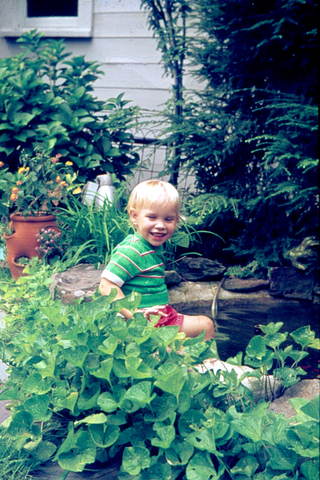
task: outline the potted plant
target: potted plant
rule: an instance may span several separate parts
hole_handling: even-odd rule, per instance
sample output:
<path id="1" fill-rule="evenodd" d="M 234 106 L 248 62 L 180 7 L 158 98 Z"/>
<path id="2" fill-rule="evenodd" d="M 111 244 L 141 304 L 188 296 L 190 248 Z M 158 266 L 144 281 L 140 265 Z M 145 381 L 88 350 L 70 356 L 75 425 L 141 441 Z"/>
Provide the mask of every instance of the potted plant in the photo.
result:
<path id="1" fill-rule="evenodd" d="M 13 278 L 17 279 L 22 273 L 24 267 L 19 262 L 19 258 L 24 257 L 30 258 L 39 255 L 37 237 L 41 229 L 50 227 L 57 230 L 54 213 L 55 209 L 75 187 L 76 175 L 72 168 L 72 161 L 61 162 L 61 154 L 52 155 L 38 148 L 32 156 L 22 152 L 20 159 L 20 166 L 16 172 L 10 172 L 0 161 L 0 170 L 1 214 L 10 218 L 9 226 L 12 231 L 11 235 L 4 232 L 7 250 L 7 261 Z"/>

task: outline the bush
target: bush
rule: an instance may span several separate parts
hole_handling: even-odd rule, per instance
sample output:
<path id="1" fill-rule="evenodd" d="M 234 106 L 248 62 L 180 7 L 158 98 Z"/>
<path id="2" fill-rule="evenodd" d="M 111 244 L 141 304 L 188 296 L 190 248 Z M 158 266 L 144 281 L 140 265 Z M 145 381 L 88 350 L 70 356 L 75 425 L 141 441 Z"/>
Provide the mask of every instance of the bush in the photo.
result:
<path id="1" fill-rule="evenodd" d="M 65 306 L 46 295 L 29 297 L 39 281 L 38 289 L 44 290 L 45 272 L 30 266 L 37 275 L 31 278 L 21 277 L 14 288 L 2 289 L 3 307 L 10 313 L 6 318 L 7 327 L 2 333 L 2 358 L 9 366 L 10 375 L 0 399 L 10 401 L 11 419 L 6 424 L 7 434 L 16 441 L 16 446 L 40 460 L 55 459 L 67 471 L 82 472 L 88 464 L 122 457 L 119 479 L 148 480 L 156 478 L 187 480 L 216 478 L 241 480 L 244 475 L 258 480 L 264 478 L 304 478 L 314 480 L 317 474 L 319 450 L 316 441 L 319 416 L 316 398 L 309 402 L 302 399 L 293 400 L 297 413 L 295 424 L 268 410 L 268 402 L 253 403 L 252 392 L 240 382 L 248 376 L 256 377 L 270 368 L 276 358 L 283 364 L 290 358 L 295 364 L 305 355 L 304 348 L 313 341 L 314 336 L 306 326 L 293 333 L 292 337 L 302 348 L 301 352 L 289 347 L 284 350 L 278 348 L 287 335 L 278 333 L 279 324 L 264 326 L 265 336 L 254 337 L 247 349 L 247 357 L 256 370 L 238 377 L 235 371 L 214 373 L 209 370 L 200 373 L 195 367 L 207 358 L 218 357 L 215 341 L 203 343 L 204 332 L 198 338 L 188 339 L 175 327 L 153 328 L 159 318 L 153 317 L 150 324 L 141 313 L 126 321 L 116 314 L 123 308 L 135 309 L 140 300 L 137 294 L 112 303 L 115 291 L 108 297 L 96 296 L 91 303 L 83 302 Z M 296 382 L 298 370 L 280 366 L 277 370 L 286 386 Z M 243 357 L 239 353 L 231 362 L 237 366 Z M 183 346 L 183 354 L 178 353 Z"/>
<path id="2" fill-rule="evenodd" d="M 38 145 L 50 153 L 54 149 L 55 153 L 62 154 L 62 160 L 73 161 L 75 170 L 79 173 L 79 181 L 83 182 L 105 172 L 115 173 L 119 179 L 130 173 L 140 157 L 133 150 L 133 138 L 129 130 L 138 112 L 137 107 L 125 107 L 129 102 L 123 99 L 123 94 L 104 102 L 96 99 L 92 94 L 93 84 L 103 72 L 97 62 L 87 62 L 83 56 L 71 57 L 66 51 L 62 40 L 43 39 L 43 34 L 30 31 L 17 40 L 25 51 L 17 56 L 0 60 L 0 160 L 9 166 L 12 171 L 17 171 L 19 164 L 19 157 L 22 150 L 31 156 Z"/>

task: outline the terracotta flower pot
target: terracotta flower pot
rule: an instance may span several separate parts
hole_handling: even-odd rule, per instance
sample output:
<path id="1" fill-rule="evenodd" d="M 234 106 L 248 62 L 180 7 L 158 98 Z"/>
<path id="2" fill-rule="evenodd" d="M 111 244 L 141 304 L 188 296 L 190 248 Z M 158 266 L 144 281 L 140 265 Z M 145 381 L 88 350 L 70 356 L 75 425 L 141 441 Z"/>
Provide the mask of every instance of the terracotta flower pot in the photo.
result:
<path id="1" fill-rule="evenodd" d="M 50 215 L 40 214 L 37 216 L 24 217 L 20 214 L 12 214 L 10 217 L 11 221 L 10 226 L 14 233 L 11 235 L 4 234 L 7 251 L 7 262 L 12 276 L 15 280 L 20 277 L 25 266 L 19 264 L 18 262 L 19 258 L 24 257 L 30 258 L 40 256 L 36 248 L 38 245 L 38 239 L 37 235 L 41 229 L 49 227 L 59 231 L 59 229 L 56 224 L 54 215 Z"/>

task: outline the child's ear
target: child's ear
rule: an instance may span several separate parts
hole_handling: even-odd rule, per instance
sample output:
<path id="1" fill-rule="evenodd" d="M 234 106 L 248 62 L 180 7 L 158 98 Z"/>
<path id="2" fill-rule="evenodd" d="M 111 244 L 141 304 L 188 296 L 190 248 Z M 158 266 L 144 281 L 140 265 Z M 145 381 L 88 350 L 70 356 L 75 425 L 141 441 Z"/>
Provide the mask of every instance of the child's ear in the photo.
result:
<path id="1" fill-rule="evenodd" d="M 133 208 L 131 208 L 129 212 L 130 219 L 133 225 L 137 225 L 137 215 L 138 217 L 136 210 Z"/>

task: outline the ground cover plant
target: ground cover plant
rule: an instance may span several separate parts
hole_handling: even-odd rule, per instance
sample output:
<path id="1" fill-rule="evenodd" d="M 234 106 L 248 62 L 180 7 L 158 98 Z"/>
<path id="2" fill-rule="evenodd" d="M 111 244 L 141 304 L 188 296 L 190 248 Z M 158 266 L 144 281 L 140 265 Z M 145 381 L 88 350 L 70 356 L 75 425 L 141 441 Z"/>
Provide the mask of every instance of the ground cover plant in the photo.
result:
<path id="1" fill-rule="evenodd" d="M 64 305 L 50 298 L 48 287 L 50 283 L 49 267 L 34 264 L 27 267 L 31 277 L 21 277 L 15 284 L 1 283 L 1 308 L 7 310 L 6 327 L 1 333 L 1 359 L 8 364 L 10 376 L 0 396 L 10 403 L 11 416 L 2 427 L 18 449 L 26 451 L 38 460 L 56 460 L 65 471 L 82 472 L 86 467 L 93 468 L 100 462 L 121 460 L 120 479 L 133 480 L 172 479 L 184 480 L 243 479 L 316 479 L 319 471 L 319 423 L 318 397 L 309 402 L 303 399 L 291 400 L 298 415 L 289 420 L 268 410 L 268 403 L 262 400 L 256 405 L 251 392 L 240 381 L 249 375 L 258 376 L 272 369 L 283 381 L 284 387 L 296 382 L 301 372 L 297 364 L 305 356 L 305 348 L 314 342 L 314 334 L 309 327 L 302 327 L 289 335 L 299 347 L 280 348 L 288 334 L 279 334 L 279 325 L 270 324 L 263 327 L 264 334 L 253 338 L 246 350 L 247 359 L 255 370 L 238 378 L 234 371 L 215 374 L 210 370 L 200 373 L 195 367 L 205 359 L 218 356 L 215 340 L 204 344 L 202 335 L 194 339 L 187 339 L 173 327 L 154 329 L 155 316 L 150 324 L 140 313 L 126 322 L 116 314 L 124 307 L 134 308 L 140 301 L 136 295 L 112 303 L 113 293 L 108 297 L 95 295 L 92 302 L 78 302 L 74 305 Z M 241 364 L 243 356 L 239 354 L 228 361 L 237 365 Z M 183 345 L 184 354 L 178 353 Z"/>

